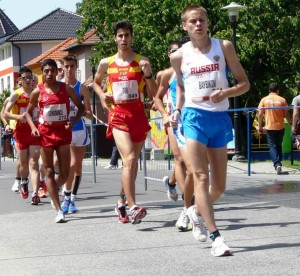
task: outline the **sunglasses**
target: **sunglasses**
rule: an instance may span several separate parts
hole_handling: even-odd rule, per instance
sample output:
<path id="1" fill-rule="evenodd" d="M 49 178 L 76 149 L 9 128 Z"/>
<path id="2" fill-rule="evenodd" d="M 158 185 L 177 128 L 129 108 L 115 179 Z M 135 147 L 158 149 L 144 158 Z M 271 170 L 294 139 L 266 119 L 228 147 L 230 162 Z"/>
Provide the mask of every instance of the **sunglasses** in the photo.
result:
<path id="1" fill-rule="evenodd" d="M 25 80 L 30 79 L 28 80 L 32 79 L 32 76 L 25 76 L 20 78 L 22 78 L 22 80 Z"/>
<path id="2" fill-rule="evenodd" d="M 172 49 L 168 52 L 171 54 L 177 51 L 178 49 L 179 48 L 174 49 L 176 48 Z"/>

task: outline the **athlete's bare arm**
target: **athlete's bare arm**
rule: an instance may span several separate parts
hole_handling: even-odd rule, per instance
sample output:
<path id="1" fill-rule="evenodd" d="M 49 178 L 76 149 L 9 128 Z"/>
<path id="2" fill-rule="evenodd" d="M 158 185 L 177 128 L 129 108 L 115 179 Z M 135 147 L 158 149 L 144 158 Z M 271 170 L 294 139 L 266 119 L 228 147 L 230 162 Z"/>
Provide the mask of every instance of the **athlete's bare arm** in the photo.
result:
<path id="1" fill-rule="evenodd" d="M 108 67 L 108 58 L 105 58 L 100 61 L 100 62 L 96 72 L 93 84 L 93 87 L 95 91 L 99 97 L 104 111 L 106 113 L 108 113 L 109 107 L 108 109 L 108 104 L 113 102 L 113 98 L 112 95 L 109 94 L 109 92 L 104 92 L 101 85 L 102 85 L 102 81 L 104 80 Z"/>
<path id="2" fill-rule="evenodd" d="M 72 122 L 67 124 L 66 127 L 66 129 L 72 130 L 73 127 L 76 123 L 82 116 L 85 110 L 85 108 L 81 101 L 77 96 L 75 90 L 70 85 L 66 84 L 66 86 L 67 92 L 69 96 L 77 108 L 77 112 L 75 117 L 73 117 Z"/>
<path id="3" fill-rule="evenodd" d="M 144 74 L 145 80 L 150 92 L 153 98 L 154 97 L 155 97 L 158 87 L 156 82 L 153 76 L 151 65 L 148 59 L 148 58 L 142 56 L 139 64 Z M 150 77 L 152 78 L 149 78 Z"/>
<path id="4" fill-rule="evenodd" d="M 84 106 L 85 108 L 85 112 L 84 116 L 89 119 L 91 120 L 93 118 L 92 109 L 91 111 L 90 96 L 90 92 L 88 88 L 84 85 L 82 84 L 81 86 L 80 93 L 83 97 Z"/>
<path id="5" fill-rule="evenodd" d="M 35 90 L 31 92 L 29 103 L 27 107 L 26 118 L 26 119 L 28 123 L 31 128 L 32 135 L 35 136 L 40 136 L 39 132 L 33 121 L 32 114 L 33 111 L 35 106 L 37 105 L 39 99 L 40 93 L 40 92 L 39 88 L 36 88 Z"/>
<path id="6" fill-rule="evenodd" d="M 177 81 L 176 94 L 176 105 L 175 110 L 172 115 L 171 118 L 171 126 L 176 127 L 181 114 L 178 110 L 181 110 L 183 106 L 184 102 L 184 86 L 182 78 L 181 66 L 182 60 L 182 49 L 179 49 L 178 51 L 173 54 L 170 58 L 171 64 L 176 74 Z"/>
<path id="7" fill-rule="evenodd" d="M 4 117 L 7 119 L 12 119 L 16 120 L 25 119 L 25 114 L 20 114 L 22 115 L 16 114 L 14 114 L 10 113 L 10 112 L 18 99 L 18 94 L 15 92 L 13 92 L 9 98 L 4 111 Z"/>
<path id="8" fill-rule="evenodd" d="M 250 83 L 244 70 L 238 59 L 236 52 L 233 45 L 230 41 L 226 40 L 220 40 L 221 46 L 223 52 L 225 57 L 226 63 L 229 67 L 231 72 L 237 83 L 232 87 L 221 90 L 214 91 L 209 98 L 214 102 L 219 102 L 227 98 L 238 96 L 248 91 L 250 87 Z"/>
<path id="9" fill-rule="evenodd" d="M 168 114 L 164 106 L 163 102 L 163 98 L 167 92 L 169 88 L 169 82 L 172 76 L 174 71 L 172 67 L 162 71 L 160 78 L 160 85 L 159 85 L 157 93 L 154 99 L 156 108 L 159 110 L 163 117 L 163 124 L 166 126 L 164 127 L 169 127 L 169 119 Z"/>

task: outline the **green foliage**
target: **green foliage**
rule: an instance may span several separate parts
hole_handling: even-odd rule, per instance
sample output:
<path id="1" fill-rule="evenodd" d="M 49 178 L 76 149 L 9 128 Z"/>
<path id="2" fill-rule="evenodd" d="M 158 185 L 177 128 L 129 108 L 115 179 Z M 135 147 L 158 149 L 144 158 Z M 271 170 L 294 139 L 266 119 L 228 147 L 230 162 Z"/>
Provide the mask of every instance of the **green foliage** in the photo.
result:
<path id="1" fill-rule="evenodd" d="M 257 106 L 260 99 L 268 93 L 266 88 L 270 82 L 279 82 L 282 95 L 291 103 L 292 98 L 295 94 L 295 80 L 300 79 L 300 75 L 298 62 L 300 58 L 300 42 L 299 38 L 300 28 L 300 8 L 299 1 L 271 0 L 243 0 L 238 3 L 247 5 L 247 9 L 240 12 L 240 17 L 237 29 L 237 50 L 239 58 L 247 73 L 251 83 L 251 91 L 240 97 L 242 106 Z M 112 30 L 112 26 L 116 21 L 124 19 L 132 23 L 134 28 L 134 48 L 150 59 L 155 72 L 170 66 L 167 54 L 167 47 L 169 43 L 180 38 L 185 35 L 181 27 L 180 13 L 183 8 L 190 4 L 195 4 L 195 1 L 185 0 L 163 0 L 159 1 L 153 0 L 101 0 L 83 0 L 77 7 L 77 12 L 84 17 L 83 23 L 78 33 L 82 37 L 86 31 L 96 27 L 98 35 L 103 39 L 96 46 L 97 53 L 90 61 L 96 66 L 101 58 L 111 55 L 116 51 Z M 232 32 L 226 11 L 221 10 L 222 6 L 229 4 L 221 1 L 205 0 L 200 3 L 207 9 L 210 21 L 210 36 L 232 40 Z"/>
<path id="2" fill-rule="evenodd" d="M 4 89 L 2 93 L 0 95 L 0 110 L 2 110 L 3 104 L 6 98 L 10 96 L 11 92 L 7 89 Z"/>

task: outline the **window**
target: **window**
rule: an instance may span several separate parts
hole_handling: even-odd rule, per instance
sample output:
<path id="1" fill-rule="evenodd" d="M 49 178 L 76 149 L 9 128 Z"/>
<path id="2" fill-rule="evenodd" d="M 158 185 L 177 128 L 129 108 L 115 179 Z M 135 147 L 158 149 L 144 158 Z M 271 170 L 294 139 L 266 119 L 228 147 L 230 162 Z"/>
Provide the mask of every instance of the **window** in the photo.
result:
<path id="1" fill-rule="evenodd" d="M 11 46 L 7 46 L 9 47 L 6 47 L 6 58 L 10 58 L 12 55 L 11 50 Z"/>
<path id="2" fill-rule="evenodd" d="M 5 53 L 4 49 L 1 49 L 0 52 L 0 60 L 4 60 L 4 51 Z"/>
<path id="3" fill-rule="evenodd" d="M 4 78 L 1 78 L 1 93 L 3 93 L 4 89 Z"/>
<path id="4" fill-rule="evenodd" d="M 10 92 L 11 90 L 11 77 L 9 76 L 7 76 L 7 88 Z"/>

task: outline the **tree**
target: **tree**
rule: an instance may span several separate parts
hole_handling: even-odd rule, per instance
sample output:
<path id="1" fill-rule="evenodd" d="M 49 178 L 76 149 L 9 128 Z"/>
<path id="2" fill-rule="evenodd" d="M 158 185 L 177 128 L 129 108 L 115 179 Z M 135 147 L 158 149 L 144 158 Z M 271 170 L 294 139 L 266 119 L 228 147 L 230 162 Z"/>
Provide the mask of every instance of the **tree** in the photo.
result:
<path id="1" fill-rule="evenodd" d="M 297 63 L 300 58 L 300 42 L 299 38 L 300 28 L 300 8 L 299 1 L 271 0 L 250 0 L 245 2 L 247 9 L 241 12 L 237 31 L 238 33 L 237 50 L 240 60 L 248 74 L 251 84 L 251 91 L 240 97 L 242 106 L 257 106 L 259 101 L 267 92 L 266 88 L 270 82 L 276 81 L 281 85 L 281 89 L 289 103 L 294 95 L 295 80 L 300 78 L 299 66 Z M 169 66 L 169 61 L 167 55 L 167 46 L 171 41 L 179 39 L 185 35 L 181 27 L 180 13 L 183 8 L 190 4 L 195 4 L 195 1 L 185 0 L 163 0 L 159 1 L 151 0 L 112 0 L 83 0 L 77 7 L 77 12 L 85 18 L 78 33 L 79 37 L 83 36 L 86 31 L 92 28 L 96 28 L 98 35 L 103 39 L 96 45 L 97 54 L 91 58 L 92 65 L 97 65 L 100 59 L 116 52 L 112 30 L 113 23 L 124 18 L 134 25 L 134 48 L 150 59 L 155 72 Z M 232 40 L 232 33 L 226 12 L 221 10 L 223 3 L 211 0 L 205 0 L 200 3 L 207 9 L 211 25 L 210 32 L 212 36 Z"/>

